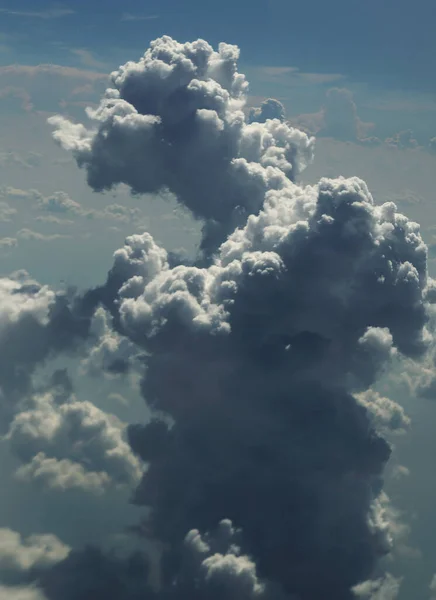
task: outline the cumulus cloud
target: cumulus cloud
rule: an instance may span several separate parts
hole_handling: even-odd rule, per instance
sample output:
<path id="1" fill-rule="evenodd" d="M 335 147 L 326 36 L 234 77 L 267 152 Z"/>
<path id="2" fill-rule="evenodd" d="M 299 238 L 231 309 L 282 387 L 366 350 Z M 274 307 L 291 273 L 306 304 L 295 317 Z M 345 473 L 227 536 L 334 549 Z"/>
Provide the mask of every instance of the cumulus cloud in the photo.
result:
<path id="1" fill-rule="evenodd" d="M 413 132 L 410 130 L 405 130 L 397 133 L 391 138 L 388 138 L 384 141 L 390 146 L 395 147 L 401 149 L 416 149 L 419 145 L 417 141 L 413 136 Z"/>
<path id="2" fill-rule="evenodd" d="M 284 122 L 285 116 L 285 109 L 282 103 L 275 99 L 269 98 L 262 102 L 261 106 L 257 108 L 251 108 L 249 112 L 249 122 L 258 122 L 263 123 L 270 119 L 277 119 Z"/>
<path id="3" fill-rule="evenodd" d="M 354 590 L 357 598 L 361 598 L 369 600 L 396 600 L 397 597 L 400 590 L 401 580 L 395 578 L 388 573 L 385 577 L 378 580 L 365 582 L 357 586 Z"/>
<path id="4" fill-rule="evenodd" d="M 185 538 L 184 542 L 182 567 L 178 577 L 178 597 L 191 597 L 199 595 L 203 598 L 213 598 L 220 599 L 233 598 L 243 600 L 249 600 L 269 598 L 279 599 L 286 598 L 279 586 L 274 586 L 261 580 L 257 574 L 255 562 L 248 556 L 243 554 L 238 544 L 238 538 L 240 534 L 233 526 L 231 521 L 226 519 L 221 521 L 214 533 L 202 535 L 198 530 L 191 530 Z"/>
<path id="5" fill-rule="evenodd" d="M 12 219 L 10 218 L 16 215 L 17 210 L 13 208 L 6 202 L 0 202 L 0 221 L 3 222 L 8 222 Z"/>
<path id="6" fill-rule="evenodd" d="M 11 249 L 17 246 L 18 242 L 16 238 L 10 237 L 3 237 L 5 238 L 0 238 L 0 248 L 5 250 L 7 249 Z"/>
<path id="7" fill-rule="evenodd" d="M 33 483 L 52 490 L 63 491 L 69 489 L 80 489 L 94 493 L 103 493 L 109 486 L 135 486 L 141 475 L 140 465 L 123 438 L 124 426 L 117 418 L 104 412 L 88 401 L 79 401 L 73 396 L 66 400 L 48 392 L 33 398 L 29 408 L 18 413 L 14 418 L 4 439 L 23 464 L 16 472 L 16 476 L 19 480 Z"/>
<path id="8" fill-rule="evenodd" d="M 365 145 L 378 145 L 382 142 L 377 137 L 367 137 L 368 130 L 372 128 L 372 124 L 363 122 L 358 115 L 357 106 L 352 91 L 346 88 L 338 88 L 334 87 L 327 90 L 324 103 L 319 112 L 297 116 L 296 122 L 303 126 L 304 128 L 320 137 L 329 137 L 345 141 L 349 141 L 361 143 Z"/>
<path id="9" fill-rule="evenodd" d="M 73 352 L 88 335 L 90 322 L 85 309 L 80 303 L 80 298 L 71 298 L 68 293 L 58 293 L 32 280 L 25 271 L 19 271 L 6 278 L 0 278 L 0 399 L 1 429 L 7 428 L 13 415 L 22 408 L 21 404 L 33 389 L 32 378 L 36 368 L 61 352 Z"/>
<path id="10" fill-rule="evenodd" d="M 31 586 L 5 586 L 0 584 L 0 600 L 47 600 L 45 596 L 42 591 L 35 587 Z"/>
<path id="11" fill-rule="evenodd" d="M 110 189 L 118 183 L 126 183 L 134 193 L 158 192 L 167 188 L 197 217 L 205 220 L 204 248 L 214 249 L 235 226 L 243 223 L 247 215 L 260 209 L 267 191 L 283 186 L 283 175 L 295 179 L 312 158 L 313 142 L 307 135 L 275 119 L 260 123 L 247 124 L 242 110 L 246 100 L 247 81 L 237 70 L 238 47 L 221 43 L 217 52 L 204 40 L 183 44 L 165 36 L 154 41 L 138 63 L 128 62 L 110 76 L 113 87 L 108 89 L 96 110 L 88 109 L 87 114 L 95 124 L 92 130 L 58 116 L 50 118 L 56 140 L 66 149 L 73 152 L 78 165 L 86 169 L 89 185 L 96 191 Z"/>
<path id="12" fill-rule="evenodd" d="M 165 253 L 148 235 L 131 237 L 117 254 L 106 288 L 112 293 L 118 281 L 119 327 L 124 334 L 147 351 L 147 375 L 143 382 L 143 393 L 150 407 L 170 419 L 130 430 L 132 447 L 149 465 L 136 494 L 136 502 L 152 508 L 149 526 L 156 537 L 174 545 L 190 528 L 212 529 L 219 514 L 238 523 L 249 554 L 269 580 L 282 583 L 287 592 L 317 600 L 329 589 L 332 596 L 341 598 L 356 582 L 369 577 L 378 558 L 388 552 L 392 538 L 384 518 L 385 507 L 379 499 L 380 477 L 391 450 L 381 431 L 406 427 L 409 420 L 395 403 L 370 392 L 355 398 L 352 393 L 365 391 L 397 353 L 419 358 L 427 348 L 425 293 L 427 284 L 426 250 L 417 225 L 403 216 L 392 202 L 377 206 L 362 180 L 338 178 L 301 189 L 290 182 L 281 192 L 271 191 L 259 215 L 250 216 L 246 225 L 229 236 L 210 267 L 171 265 Z"/>
<path id="13" fill-rule="evenodd" d="M 357 114 L 357 108 L 351 91 L 344 88 L 332 88 L 327 91 L 324 109 L 324 127 L 318 134 L 329 137 L 333 137 L 344 140 L 356 140 L 359 136 L 359 120 Z"/>
<path id="14" fill-rule="evenodd" d="M 410 419 L 405 413 L 404 409 L 399 404 L 388 398 L 383 396 L 371 389 L 360 394 L 356 395 L 357 400 L 365 406 L 372 417 L 378 430 L 386 432 L 403 432 L 410 426 Z"/>
<path id="15" fill-rule="evenodd" d="M 21 228 L 17 233 L 17 238 L 25 241 L 40 242 L 51 242 L 59 240 L 72 238 L 70 235 L 56 233 L 54 234 L 46 234 L 39 232 L 33 230 L 28 228 Z"/>
<path id="16" fill-rule="evenodd" d="M 81 204 L 71 198 L 66 192 L 59 190 L 50 195 L 46 196 L 36 189 L 30 189 L 26 190 L 7 186 L 0 190 L 1 195 L 13 201 L 22 200 L 26 200 L 35 208 L 51 214 L 63 216 L 68 213 L 75 215 L 86 215 L 86 211 L 82 208 Z"/>
<path id="17" fill-rule="evenodd" d="M 36 190 L 34 190 L 33 194 L 38 204 L 39 208 L 46 211 L 56 213 L 60 213 L 62 214 L 70 212 L 74 214 L 81 214 L 83 209 L 79 203 L 70 198 L 68 194 L 62 191 L 58 191 L 49 196 L 45 197 Z"/>
<path id="18" fill-rule="evenodd" d="M 36 189 L 25 190 L 8 186 L 0 189 L 0 196 L 6 197 L 15 203 L 20 200 L 28 201 L 34 209 L 48 214 L 36 217 L 38 221 L 60 224 L 69 224 L 73 222 L 64 218 L 68 216 L 73 217 L 81 217 L 89 219 L 106 219 L 115 221 L 128 222 L 139 217 L 141 212 L 139 208 L 126 206 L 115 203 L 105 206 L 103 210 L 98 210 L 84 206 L 72 198 L 65 191 L 59 190 L 49 195 L 45 195 Z M 5 202 L 0 202 L 0 220 L 10 220 L 10 216 L 15 215 L 17 210 L 11 207 Z M 26 229 L 24 234 L 29 239 L 56 239 L 52 236 L 44 236 Z"/>
<path id="19" fill-rule="evenodd" d="M 238 48 L 221 43 L 217 52 L 202 40 L 181 45 L 167 36 L 154 41 L 138 63 L 130 62 L 112 74 L 112 85 L 96 110 L 89 110 L 91 129 L 58 116 L 51 119 L 55 137 L 87 172 L 89 186 L 98 192 L 124 182 L 137 194 L 168 189 L 204 223 L 203 254 L 189 262 L 169 254 L 147 233 L 129 236 L 118 251 L 104 284 L 89 291 L 77 300 L 95 347 L 87 355 L 88 364 L 106 370 L 113 359 L 129 360 L 135 346 L 141 355 L 145 374 L 140 387 L 153 418 L 128 429 L 130 448 L 122 438 L 123 426 L 88 402 L 79 402 L 74 396 L 58 399 L 50 392 L 34 394 L 13 418 L 6 439 L 23 465 L 17 476 L 53 486 L 105 486 L 94 478 L 103 472 L 116 484 L 137 485 L 133 502 L 148 509 L 142 529 L 163 548 L 159 597 L 228 598 L 286 597 L 299 600 L 352 599 L 357 592 L 375 598 L 393 598 L 398 586 L 391 577 L 373 582 L 378 561 L 389 552 L 399 526 L 382 490 L 384 468 L 392 452 L 384 432 L 406 428 L 409 420 L 395 402 L 370 391 L 395 356 L 420 361 L 431 343 L 428 305 L 435 291 L 427 272 L 427 251 L 418 225 L 403 215 L 392 201 L 377 206 L 365 183 L 357 178 L 323 179 L 314 186 L 300 187 L 295 179 L 312 155 L 313 140 L 276 118 L 247 124 L 243 112 L 247 83 L 237 71 Z M 115 561 L 96 550 L 71 553 L 38 581 L 48 600 L 149 597 L 144 562 Z M 356 118 L 348 97 L 332 93 L 333 102 L 346 102 L 350 124 Z M 326 124 L 335 123 L 333 108 Z"/>
<path id="20" fill-rule="evenodd" d="M 32 535 L 26 538 L 22 538 L 19 533 L 6 528 L 0 528 L 0 581 L 9 585 L 25 583 L 28 578 L 44 569 L 47 569 L 66 558 L 70 552 L 70 548 L 64 544 L 55 536 L 50 534 L 40 535 Z"/>
<path id="21" fill-rule="evenodd" d="M 132 361 L 137 358 L 138 352 L 138 348 L 127 338 L 119 335 L 112 327 L 110 314 L 103 308 L 99 307 L 96 311 L 90 329 L 90 339 L 89 352 L 87 357 L 83 359 L 81 365 L 83 373 L 87 373 L 94 376 L 101 377 L 102 373 L 109 375 L 117 375 L 127 373 L 132 365 Z"/>

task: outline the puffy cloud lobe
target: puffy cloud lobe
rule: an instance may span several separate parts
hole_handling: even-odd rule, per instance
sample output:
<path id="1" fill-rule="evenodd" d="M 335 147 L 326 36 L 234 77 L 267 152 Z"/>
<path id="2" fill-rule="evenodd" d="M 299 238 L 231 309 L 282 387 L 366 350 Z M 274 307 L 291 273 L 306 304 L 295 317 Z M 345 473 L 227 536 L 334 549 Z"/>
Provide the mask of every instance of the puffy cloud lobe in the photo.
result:
<path id="1" fill-rule="evenodd" d="M 410 420 L 405 413 L 404 409 L 399 404 L 388 398 L 382 396 L 376 392 L 370 389 L 356 396 L 357 400 L 366 407 L 373 419 L 375 425 L 379 431 L 392 432 L 401 432 L 407 429 L 410 424 Z"/>
<path id="2" fill-rule="evenodd" d="M 357 586 L 354 590 L 356 598 L 371 600 L 395 600 L 398 596 L 400 589 L 401 581 L 395 578 L 388 573 L 385 577 L 378 580 L 365 582 Z"/>
<path id="3" fill-rule="evenodd" d="M 0 528 L 0 581 L 10 585 L 24 583 L 33 577 L 42 570 L 47 569 L 66 558 L 70 552 L 70 548 L 64 544 L 55 536 L 49 534 L 41 535 L 32 535 L 25 539 L 21 537 L 19 533 L 6 528 Z"/>
<path id="4" fill-rule="evenodd" d="M 245 326 L 243 314 L 234 315 L 246 309 L 246 300 L 250 300 L 252 312 L 258 315 L 258 327 L 262 327 L 262 318 L 284 336 L 306 331 L 329 338 L 343 313 L 347 316 L 338 337 L 341 344 L 323 355 L 324 360 L 332 359 L 325 374 L 332 378 L 332 368 L 342 352 L 344 363 L 350 371 L 357 370 L 363 378 L 362 364 L 366 363 L 370 373 L 392 355 L 395 346 L 407 354 L 418 354 L 425 350 L 424 328 L 427 318 L 423 295 L 427 281 L 426 248 L 419 234 L 419 227 L 397 212 L 392 202 L 376 208 L 364 183 L 357 179 L 323 180 L 316 188 L 294 188 L 282 196 L 272 194 L 258 217 L 250 217 L 245 228 L 236 231 L 222 247 L 217 261 L 209 268 L 180 265 L 170 269 L 166 261 L 153 262 L 154 278 L 148 282 L 134 276 L 120 288 L 120 312 L 124 326 L 132 337 L 174 325 L 176 318 L 180 325 L 192 323 L 197 330 L 230 331 L 236 336 L 236 328 Z M 255 282 L 264 279 L 268 282 L 271 298 L 280 293 L 288 301 L 272 317 L 269 313 L 270 307 L 258 290 Z M 356 366 L 351 363 L 347 339 L 354 348 Z M 402 319 L 403 310 L 412 316 L 407 324 Z M 389 327 L 380 327 L 383 318 L 389 323 Z M 280 320 L 285 320 L 289 329 L 283 329 Z M 308 267 L 312 277 L 306 276 Z"/>
<path id="5" fill-rule="evenodd" d="M 47 600 L 41 589 L 35 585 L 36 581 L 43 573 L 48 571 L 56 564 L 63 561 L 69 554 L 70 548 L 64 544 L 55 536 L 50 534 L 32 535 L 26 538 L 22 538 L 19 533 L 6 528 L 0 528 L 0 600 Z"/>
<path id="6" fill-rule="evenodd" d="M 65 492 L 67 490 L 77 489 L 96 494 L 101 494 L 111 485 L 111 477 L 105 472 L 101 472 L 89 471 L 79 463 L 66 459 L 49 458 L 42 452 L 34 456 L 30 462 L 17 469 L 16 474 L 16 478 L 20 481 L 34 484 L 44 489 L 48 490 Z"/>
<path id="7" fill-rule="evenodd" d="M 94 190 L 102 191 L 122 182 L 130 186 L 134 193 L 152 193 L 168 188 L 195 216 L 206 221 L 204 247 L 213 250 L 237 224 L 242 224 L 246 215 L 260 210 L 266 190 L 283 186 L 283 174 L 274 170 L 278 167 L 293 180 L 312 158 L 313 142 L 307 135 L 275 119 L 260 123 L 247 124 L 243 112 L 247 84 L 244 75 L 237 73 L 238 47 L 221 43 L 217 52 L 204 40 L 183 44 L 165 36 L 151 43 L 150 47 L 138 62 L 128 62 L 111 75 L 113 88 L 109 88 L 96 111 L 88 108 L 88 115 L 95 124 L 92 130 L 81 124 L 74 124 L 58 115 L 48 120 L 55 127 L 54 138 L 66 149 L 72 151 L 79 165 L 87 170 L 88 182 Z"/>
<path id="8" fill-rule="evenodd" d="M 48 212 L 63 214 L 67 213 L 82 214 L 83 210 L 80 204 L 72 199 L 70 197 L 66 192 L 58 191 L 49 196 L 45 197 L 36 190 L 33 190 L 34 196 L 38 203 L 39 208 Z"/>
<path id="9" fill-rule="evenodd" d="M 0 389 L 1 397 L 0 408 L 4 421 L 14 408 L 14 402 L 20 398 L 20 393 L 25 392 L 28 388 L 30 381 L 29 373 L 44 353 L 45 345 L 40 335 L 48 326 L 50 312 L 55 304 L 55 295 L 49 288 L 40 286 L 35 282 L 29 279 L 23 274 L 18 274 L 18 279 L 4 278 L 0 279 L 0 346 L 1 350 L 0 371 Z"/>
<path id="10" fill-rule="evenodd" d="M 114 331 L 110 323 L 110 315 L 103 307 L 99 307 L 96 311 L 90 328 L 89 351 L 88 355 L 81 363 L 81 369 L 83 373 L 100 377 L 103 372 L 109 375 L 122 375 L 127 373 L 131 367 L 134 359 L 137 358 L 138 350 L 136 346 L 125 337 L 121 336 Z"/>
<path id="11" fill-rule="evenodd" d="M 242 600 L 265 599 L 275 599 L 286 598 L 279 586 L 273 586 L 267 582 L 261 581 L 256 573 L 256 566 L 252 559 L 242 553 L 238 539 L 240 533 L 233 526 L 231 521 L 224 519 L 219 524 L 214 534 L 207 533 L 203 535 L 197 530 L 191 530 L 186 536 L 184 542 L 182 567 L 175 578 L 176 586 L 174 595 L 178 598 L 195 597 L 219 600 L 228 598 Z"/>
<path id="12" fill-rule="evenodd" d="M 72 351 L 80 341 L 87 337 L 89 328 L 89 317 L 80 298 L 71 298 L 69 293 L 56 293 L 46 286 L 42 286 L 30 278 L 26 272 L 16 272 L 10 278 L 0 278 L 0 408 L 2 427 L 7 426 L 15 411 L 19 409 L 19 403 L 32 389 L 32 375 L 36 367 L 52 356 L 63 351 Z"/>
<path id="13" fill-rule="evenodd" d="M 31 482 L 51 490 L 64 491 L 68 489 L 80 489 L 97 494 L 102 493 L 111 485 L 134 486 L 140 478 L 141 470 L 138 462 L 123 439 L 123 425 L 113 416 L 107 414 L 88 402 L 79 402 L 73 396 L 67 401 L 59 403 L 59 399 L 48 392 L 33 398 L 33 404 L 15 416 L 4 440 L 9 443 L 13 452 L 23 463 L 16 473 L 17 478 L 22 481 Z"/>
<path id="14" fill-rule="evenodd" d="M 35 587 L 29 586 L 8 586 L 0 585 L 0 600 L 47 600 L 43 593 L 39 589 Z"/>
<path id="15" fill-rule="evenodd" d="M 167 268 L 169 261 L 167 252 L 156 244 L 151 235 L 146 233 L 128 236 L 123 247 L 114 252 L 114 263 L 108 274 L 105 283 L 86 292 L 80 300 L 82 309 L 91 319 L 94 314 L 94 320 L 89 322 L 94 330 L 93 336 L 104 338 L 107 333 L 109 322 L 105 314 L 97 309 L 101 305 L 111 314 L 113 327 L 118 331 L 119 327 L 118 295 L 122 287 L 124 296 L 137 296 L 145 285 L 163 268 Z M 95 357 L 101 356 L 98 343 L 90 354 Z M 115 343 L 118 347 L 119 338 L 115 338 Z M 114 342 L 110 342 L 111 347 L 114 347 Z M 104 339 L 100 341 L 104 344 Z"/>

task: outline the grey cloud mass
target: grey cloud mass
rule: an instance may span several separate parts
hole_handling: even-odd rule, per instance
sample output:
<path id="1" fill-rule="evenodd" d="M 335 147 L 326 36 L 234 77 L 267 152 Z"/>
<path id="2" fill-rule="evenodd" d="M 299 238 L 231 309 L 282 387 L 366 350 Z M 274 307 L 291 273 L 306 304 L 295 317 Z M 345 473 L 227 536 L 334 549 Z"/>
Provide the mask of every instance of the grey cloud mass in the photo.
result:
<path id="1" fill-rule="evenodd" d="M 46 600 L 46 598 L 42 592 L 37 588 L 33 586 L 4 586 L 0 584 L 0 600 Z"/>
<path id="2" fill-rule="evenodd" d="M 150 255 L 119 290 L 121 326 L 128 336 L 147 351 L 147 374 L 143 384 L 143 394 L 151 408 L 170 417 L 171 426 L 153 424 L 132 432 L 131 444 L 149 465 L 135 500 L 153 509 L 148 525 L 157 537 L 174 546 L 189 529 L 211 530 L 219 518 L 229 518 L 241 529 L 244 546 L 263 576 L 300 598 L 323 599 L 326 588 L 334 598 L 351 598 L 351 586 L 369 577 L 378 559 L 390 549 L 390 535 L 378 502 L 383 468 L 390 455 L 390 447 L 377 430 L 380 420 L 384 429 L 403 427 L 408 421 L 394 403 L 366 395 L 366 404 L 352 395 L 369 387 L 397 352 L 418 358 L 427 347 L 425 293 L 427 281 L 426 252 L 417 225 L 398 213 L 392 202 L 377 207 L 363 181 L 341 179 L 320 181 L 319 186 L 300 188 L 290 182 L 287 190 L 270 193 L 259 215 L 250 217 L 245 228 L 236 230 L 224 243 L 210 268 L 179 265 L 171 268 L 147 238 Z"/>
<path id="3" fill-rule="evenodd" d="M 25 405 L 25 401 L 33 389 L 32 377 L 37 367 L 43 365 L 49 358 L 57 356 L 61 352 L 72 353 L 89 334 L 90 320 L 83 305 L 68 292 L 57 293 L 31 279 L 25 271 L 19 271 L 6 278 L 0 278 L 0 348 L 2 356 L 0 363 L 0 412 L 1 418 L 0 431 L 5 432 L 11 420 Z"/>
<path id="4" fill-rule="evenodd" d="M 327 91 L 324 109 L 324 117 L 325 123 L 323 129 L 318 133 L 321 135 L 334 137 L 343 140 L 357 140 L 359 137 L 359 119 L 357 115 L 357 109 L 353 98 L 353 94 L 347 89 L 339 88 L 333 88 Z"/>
<path id="5" fill-rule="evenodd" d="M 49 568 L 66 558 L 71 549 L 53 535 L 48 534 L 42 535 L 33 535 L 24 539 L 17 532 L 4 528 L 0 528 L 0 581 L 4 584 L 6 583 L 10 585 L 24 583 L 29 576 L 29 572 L 39 572 L 40 570 Z"/>
<path id="6" fill-rule="evenodd" d="M 285 116 L 285 109 L 282 103 L 275 99 L 270 98 L 262 102 L 260 108 L 251 108 L 249 112 L 249 122 L 259 122 L 263 123 L 270 119 L 277 119 L 284 122 Z"/>
<path id="7" fill-rule="evenodd" d="M 88 401 L 79 401 L 73 396 L 65 399 L 48 392 L 33 397 L 27 410 L 23 410 L 14 417 L 4 441 L 10 445 L 11 449 L 23 464 L 16 473 L 18 479 L 55 490 L 80 489 L 99 494 L 112 485 L 125 485 L 134 487 L 141 475 L 140 465 L 123 438 L 123 425 L 113 416 L 106 414 Z"/>
<path id="8" fill-rule="evenodd" d="M 238 47 L 221 44 L 217 52 L 203 40 L 182 44 L 166 36 L 154 41 L 139 62 L 128 62 L 112 74 L 112 84 L 95 110 L 88 109 L 90 128 L 58 116 L 51 118 L 55 138 L 86 171 L 90 188 L 99 192 L 125 182 L 135 195 L 169 190 L 205 225 L 199 255 L 189 261 L 166 251 L 147 233 L 130 235 L 115 255 L 105 283 L 80 295 L 70 292 L 63 297 L 24 278 L 0 280 L 0 345 L 9 344 L 0 362 L 0 382 L 10 406 L 4 440 L 20 462 L 17 478 L 54 489 L 107 489 L 110 482 L 135 487 L 132 502 L 146 510 L 135 532 L 160 549 L 159 585 L 152 589 L 148 580 L 150 565 L 140 552 L 123 556 L 96 548 L 76 549 L 30 582 L 49 600 L 137 600 L 145 598 L 184 600 L 351 600 L 357 597 L 393 600 L 400 582 L 388 574 L 382 577 L 380 562 L 391 550 L 399 528 L 382 487 L 384 471 L 392 450 L 386 434 L 406 430 L 410 419 L 396 402 L 372 389 L 394 360 L 422 361 L 433 344 L 430 302 L 435 302 L 435 283 L 428 277 L 426 248 L 418 224 L 406 218 L 392 201 L 376 203 L 365 182 L 356 177 L 320 180 L 316 185 L 298 185 L 298 174 L 312 158 L 314 140 L 283 122 L 279 104 L 269 101 L 255 113 L 259 120 L 248 123 L 243 113 L 248 83 L 237 70 Z M 152 417 L 149 422 L 130 425 L 124 442 L 124 425 L 91 403 L 77 399 L 65 371 L 57 371 L 48 390 L 36 390 L 30 375 L 49 356 L 80 348 L 82 373 L 124 373 L 133 360 L 140 364 L 141 391 Z M 333 102 L 345 103 L 349 126 L 357 122 L 351 99 L 338 90 Z M 57 196 L 50 207 L 65 206 L 66 198 Z M 335 125 L 335 110 L 331 108 L 326 127 Z"/>

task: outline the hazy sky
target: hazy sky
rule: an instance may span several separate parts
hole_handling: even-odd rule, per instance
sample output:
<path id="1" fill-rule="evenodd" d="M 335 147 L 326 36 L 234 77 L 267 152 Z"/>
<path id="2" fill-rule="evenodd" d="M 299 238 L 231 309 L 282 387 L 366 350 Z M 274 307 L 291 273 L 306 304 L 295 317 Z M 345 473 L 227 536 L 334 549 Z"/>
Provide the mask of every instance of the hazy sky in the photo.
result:
<path id="1" fill-rule="evenodd" d="M 180 553 L 176 535 L 199 528 L 191 559 L 204 570 L 196 574 L 199 598 L 278 596 L 283 592 L 289 600 L 321 600 L 319 589 L 303 580 L 304 569 L 314 569 L 329 599 L 429 600 L 436 597 L 436 548 L 434 541 L 436 383 L 432 340 L 426 353 L 417 350 L 420 336 L 431 338 L 434 316 L 427 302 L 434 290 L 425 277 L 436 275 L 435 169 L 436 169 L 435 11 L 432 0 L 79 0 L 64 5 L 18 0 L 0 3 L 0 463 L 4 480 L 0 491 L 0 599 L 60 599 L 68 588 L 69 569 L 81 580 L 83 565 L 94 560 L 81 551 L 86 544 L 115 549 L 116 565 L 98 571 L 99 586 L 106 570 L 117 570 L 116 584 L 98 587 L 98 594 L 122 594 L 128 600 L 151 593 L 146 577 L 133 576 L 122 560 L 132 548 L 149 548 L 149 540 L 129 533 L 152 509 L 159 542 Z M 367 429 L 387 438 L 394 449 L 384 475 L 386 496 L 379 494 L 382 453 L 361 466 L 362 447 L 351 448 L 355 421 L 339 408 L 345 397 L 362 402 L 374 416 Z M 216 51 L 220 42 L 239 46 L 222 51 L 218 68 L 211 50 L 162 45 L 160 59 L 145 60 L 154 76 L 132 74 L 137 67 L 127 64 L 115 84 L 107 76 L 129 61 L 139 61 L 152 40 L 168 35 L 182 44 L 204 38 Z M 302 463 L 309 471 L 316 461 L 307 448 L 329 459 L 294 505 L 295 523 L 285 515 L 288 469 L 303 455 Z M 390 531 L 393 552 L 379 561 L 378 540 L 358 562 L 358 536 L 363 534 L 359 515 Z M 331 423 L 310 385 L 316 380 L 338 415 L 330 431 L 308 427 L 295 399 L 300 393 L 314 403 L 310 418 Z M 374 273 L 392 252 L 391 263 L 398 266 L 397 282 L 379 297 L 361 273 Z M 127 425 L 146 423 L 152 413 L 161 422 L 176 422 L 171 450 L 157 433 L 139 429 L 127 435 Z M 226 473 L 245 483 L 237 493 L 264 515 L 271 511 L 271 539 L 265 516 L 257 524 L 241 509 Z M 359 596 L 339 595 L 347 588 L 330 559 L 337 552 L 353 583 L 369 578 Z M 320 224 L 328 221 L 347 224 L 349 237 L 339 249 L 338 231 L 330 239 Z M 269 97 L 282 103 L 274 126 L 256 110 Z M 339 484 L 334 475 L 348 444 L 355 458 Z M 176 598 L 188 597 L 193 571 L 180 571 Z M 371 208 L 375 204 L 394 203 L 411 221 Z M 83 589 L 72 589 L 66 599 L 87 598 L 89 573 L 83 573 Z M 292 411 L 278 418 L 273 407 L 289 394 Z M 259 273 L 276 272 L 277 286 L 258 282 Z M 337 515 L 341 510 L 351 522 L 346 542 Z M 417 283 L 413 291 L 401 287 L 405 268 Z M 314 235 L 313 255 L 326 260 L 323 268 L 305 256 Z M 317 187 L 320 178 L 361 178 Z M 264 490 L 282 491 L 285 501 L 276 505 Z M 315 533 L 299 533 L 296 524 L 308 519 Z M 100 104 L 106 88 L 116 86 L 120 93 Z M 291 534 L 301 537 L 301 550 L 286 545 Z M 307 227 L 307 246 L 297 237 L 298 225 Z M 300 507 L 316 495 L 319 511 Z M 165 64 L 178 65 L 177 77 L 165 75 Z M 232 519 L 242 539 L 227 522 L 215 533 L 221 519 Z M 366 508 L 358 507 L 356 497 L 373 498 Z M 277 534 L 280 511 L 283 510 L 283 539 Z M 414 221 L 429 250 L 425 258 Z M 82 293 L 97 286 L 96 302 Z M 55 292 L 67 293 L 65 312 Z M 151 483 L 140 482 L 149 462 Z M 349 212 L 336 209 L 345 195 Z M 84 109 L 101 107 L 94 120 Z M 290 354 L 287 368 L 277 349 Z M 245 572 L 250 584 L 247 588 L 237 578 Z M 217 590 L 207 585 L 222 573 Z M 195 62 L 196 76 L 187 67 L 188 58 Z M 234 72 L 245 73 L 247 89 Z M 364 570 L 375 557 L 376 570 Z M 255 221 L 265 206 L 264 221 Z"/>

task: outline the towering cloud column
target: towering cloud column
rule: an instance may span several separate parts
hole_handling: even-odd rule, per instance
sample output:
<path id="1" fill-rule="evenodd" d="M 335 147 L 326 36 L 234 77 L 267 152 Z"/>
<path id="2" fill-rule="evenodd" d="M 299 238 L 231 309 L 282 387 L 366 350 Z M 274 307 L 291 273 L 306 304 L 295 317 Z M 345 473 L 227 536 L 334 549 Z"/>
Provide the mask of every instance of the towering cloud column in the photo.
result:
<path id="1" fill-rule="evenodd" d="M 166 546 L 162 572 L 162 594 L 202 598 L 288 597 L 302 600 L 353 599 L 353 587 L 372 577 L 377 561 L 390 550 L 389 524 L 383 516 L 382 474 L 392 449 L 377 429 L 380 396 L 366 393 L 395 354 L 419 359 L 429 346 L 427 251 L 417 225 L 398 212 L 394 203 L 376 205 L 365 183 L 357 178 L 322 179 L 316 186 L 300 187 L 295 178 L 312 156 L 313 140 L 276 118 L 247 124 L 242 110 L 247 83 L 236 67 L 239 49 L 222 43 L 217 53 L 203 40 L 183 45 L 166 36 L 153 42 L 139 63 L 129 62 L 112 75 L 112 85 L 95 111 L 87 111 L 95 126 L 90 128 L 54 117 L 55 138 L 76 157 L 94 190 L 105 190 L 123 181 L 137 194 L 168 189 L 204 223 L 203 249 L 210 262 L 174 266 L 149 234 L 131 236 L 117 253 L 105 286 L 93 295 L 110 306 L 118 332 L 144 351 L 146 371 L 142 386 L 144 398 L 155 415 L 150 423 L 129 428 L 131 448 L 148 464 L 134 501 L 150 508 L 146 530 Z M 393 402 L 385 401 L 383 410 L 403 414 Z M 384 425 L 399 422 L 385 416 Z"/>

